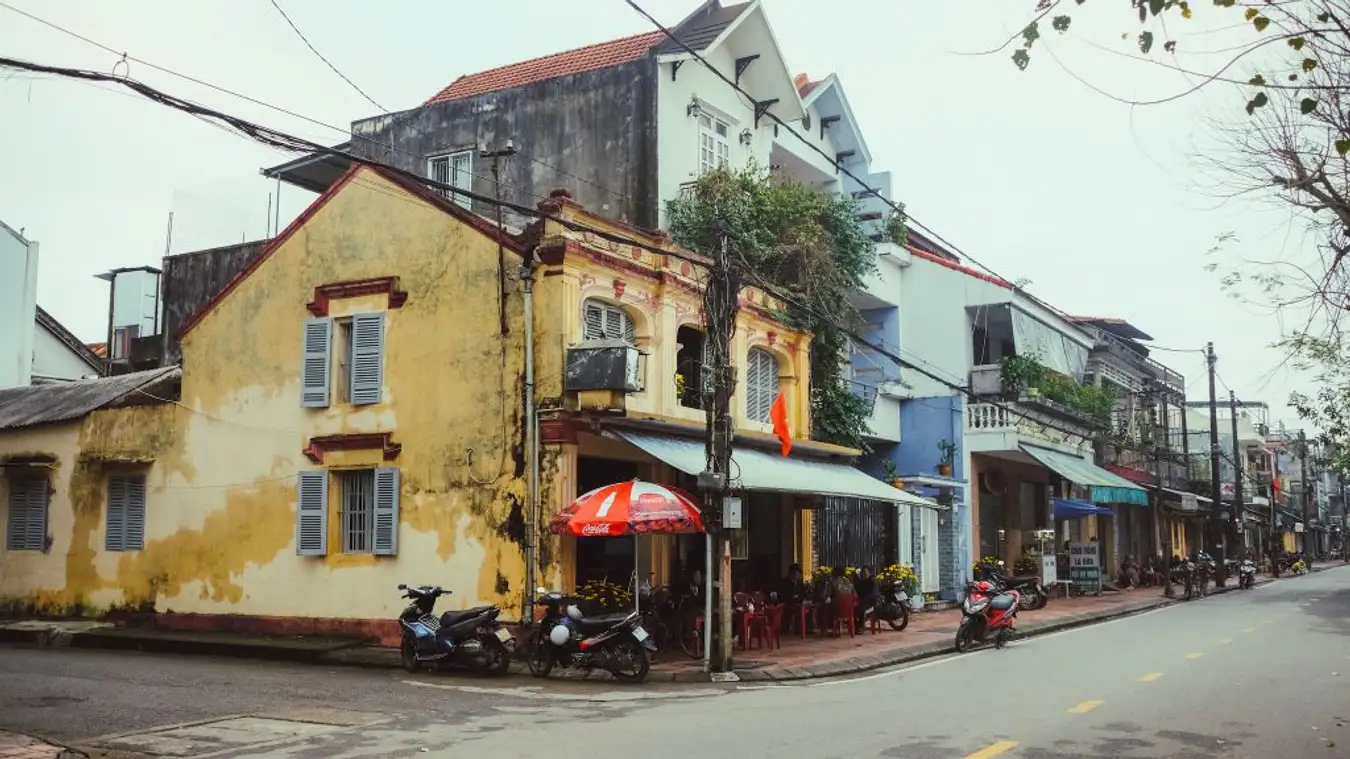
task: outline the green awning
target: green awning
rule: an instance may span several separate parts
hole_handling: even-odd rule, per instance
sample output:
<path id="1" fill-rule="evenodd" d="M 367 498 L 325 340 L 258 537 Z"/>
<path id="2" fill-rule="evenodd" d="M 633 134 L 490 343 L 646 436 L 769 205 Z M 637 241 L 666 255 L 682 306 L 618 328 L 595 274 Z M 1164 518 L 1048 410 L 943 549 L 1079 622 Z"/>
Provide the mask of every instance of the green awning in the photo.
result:
<path id="1" fill-rule="evenodd" d="M 1023 451 L 1045 466 L 1071 482 L 1089 488 L 1092 503 L 1118 503 L 1136 505 L 1148 505 L 1148 495 L 1143 488 L 1082 458 L 1044 448 L 1024 444 L 1020 446 Z"/>
<path id="2" fill-rule="evenodd" d="M 1281 509 L 1277 511 L 1279 526 L 1292 529 L 1294 525 L 1302 521 L 1302 518 L 1292 512 Z"/>

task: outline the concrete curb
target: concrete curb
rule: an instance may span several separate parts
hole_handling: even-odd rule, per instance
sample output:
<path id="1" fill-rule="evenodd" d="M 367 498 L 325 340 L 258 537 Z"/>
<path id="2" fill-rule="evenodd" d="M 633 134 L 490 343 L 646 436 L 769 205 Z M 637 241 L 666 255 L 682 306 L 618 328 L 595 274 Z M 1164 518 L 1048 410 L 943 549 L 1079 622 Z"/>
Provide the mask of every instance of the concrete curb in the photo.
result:
<path id="1" fill-rule="evenodd" d="M 88 759 L 88 754 L 51 739 L 25 731 L 16 729 L 0 729 L 0 757 L 10 755 L 5 746 L 8 738 L 16 738 L 41 744 L 20 746 L 18 756 L 36 756 L 40 755 L 52 759 Z"/>

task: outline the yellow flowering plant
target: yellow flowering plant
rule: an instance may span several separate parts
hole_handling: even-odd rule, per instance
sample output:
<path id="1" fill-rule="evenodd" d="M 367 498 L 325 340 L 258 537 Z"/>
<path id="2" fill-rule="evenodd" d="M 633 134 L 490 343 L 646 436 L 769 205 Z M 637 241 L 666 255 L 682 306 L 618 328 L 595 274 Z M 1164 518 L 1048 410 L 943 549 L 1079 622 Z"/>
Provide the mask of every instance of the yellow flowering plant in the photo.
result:
<path id="1" fill-rule="evenodd" d="M 632 592 L 624 587 L 605 581 L 591 581 L 579 587 L 573 595 L 577 599 L 593 607 L 592 613 L 599 613 L 615 610 L 621 610 L 632 606 Z"/>
<path id="2" fill-rule="evenodd" d="M 987 572 L 997 571 L 1000 569 L 999 565 L 1000 559 L 993 556 L 984 556 L 974 563 L 973 568 L 976 579 L 982 579 L 987 576 Z"/>
<path id="3" fill-rule="evenodd" d="M 917 575 L 910 565 L 892 564 L 885 567 L 878 572 L 876 578 L 879 585 L 884 588 L 888 587 L 901 589 L 908 595 L 912 596 L 918 593 L 919 588 Z"/>

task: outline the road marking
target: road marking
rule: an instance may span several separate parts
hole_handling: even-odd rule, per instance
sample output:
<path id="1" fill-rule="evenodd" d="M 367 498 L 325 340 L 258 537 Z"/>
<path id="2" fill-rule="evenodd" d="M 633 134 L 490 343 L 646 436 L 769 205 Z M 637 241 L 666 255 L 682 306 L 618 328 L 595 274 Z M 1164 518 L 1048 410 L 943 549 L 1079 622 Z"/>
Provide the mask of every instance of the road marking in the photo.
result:
<path id="1" fill-rule="evenodd" d="M 1249 627 L 1250 628 L 1245 628 L 1241 631 L 1244 633 L 1251 633 L 1255 631 L 1255 628 Z"/>
<path id="2" fill-rule="evenodd" d="M 1186 659 L 1191 660 L 1195 660 L 1201 658 L 1204 654 L 1200 652 L 1195 652 L 1186 655 Z"/>
<path id="3" fill-rule="evenodd" d="M 1144 675 L 1137 679 L 1140 682 L 1153 682 L 1159 679 L 1164 675 L 1160 672 L 1153 672 Z"/>
<path id="4" fill-rule="evenodd" d="M 1266 619 L 1262 620 L 1263 625 L 1264 624 L 1270 624 L 1274 622 L 1274 620 L 1272 619 Z"/>
<path id="5" fill-rule="evenodd" d="M 1018 745 L 1016 741 L 999 741 L 988 746 L 976 752 L 967 755 L 964 759 L 990 759 L 1006 752 Z"/>
<path id="6" fill-rule="evenodd" d="M 1233 638 L 1222 638 L 1218 640 L 1218 643 L 1223 644 L 1229 644 L 1233 642 Z"/>
<path id="7" fill-rule="evenodd" d="M 806 682 L 757 685 L 740 684 L 735 689 L 739 691 L 752 691 L 803 688 L 831 687 L 902 675 L 914 671 L 964 660 L 988 654 L 990 649 L 984 649 L 962 654 L 948 655 L 928 661 L 909 665 L 899 665 L 875 673 L 820 682 Z"/>
<path id="8" fill-rule="evenodd" d="M 594 692 L 548 692 L 538 686 L 525 686 L 496 688 L 426 682 L 415 680 L 402 680 L 404 685 L 433 689 L 447 690 L 478 695 L 485 695 L 534 700 L 569 702 L 629 702 L 651 700 L 679 700 L 710 697 L 725 694 L 719 689 L 702 689 L 682 691 L 625 691 L 613 690 Z"/>
<path id="9" fill-rule="evenodd" d="M 1068 709 L 1066 713 L 1073 714 L 1084 714 L 1094 709 L 1099 706 L 1104 702 L 1100 700 L 1086 700 Z"/>

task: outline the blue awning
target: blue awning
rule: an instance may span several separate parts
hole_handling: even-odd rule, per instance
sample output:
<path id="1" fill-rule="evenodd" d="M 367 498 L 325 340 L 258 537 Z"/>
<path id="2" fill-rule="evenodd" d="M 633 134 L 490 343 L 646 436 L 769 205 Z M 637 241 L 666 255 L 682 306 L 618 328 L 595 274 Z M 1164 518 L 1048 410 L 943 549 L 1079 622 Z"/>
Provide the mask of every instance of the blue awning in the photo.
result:
<path id="1" fill-rule="evenodd" d="M 1100 507 L 1084 501 L 1069 499 L 1053 498 L 1052 502 L 1054 518 L 1060 520 L 1075 519 L 1095 515 L 1110 515 L 1114 513 L 1111 509 Z"/>
<path id="2" fill-rule="evenodd" d="M 733 447 L 733 467 L 738 485 L 747 490 L 754 490 L 853 497 L 866 500 L 905 504 L 939 510 L 947 508 L 933 501 L 896 488 L 847 465 L 794 457 L 786 457 L 747 447 Z M 671 466 L 692 475 L 696 475 L 707 466 L 703 441 L 653 433 L 617 429 L 610 434 L 629 443 Z"/>

